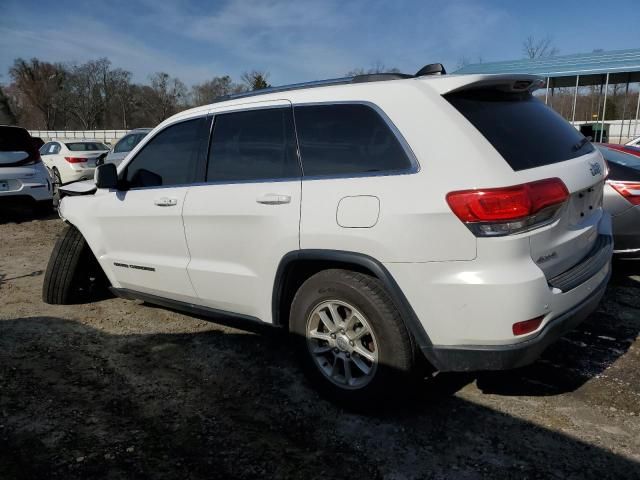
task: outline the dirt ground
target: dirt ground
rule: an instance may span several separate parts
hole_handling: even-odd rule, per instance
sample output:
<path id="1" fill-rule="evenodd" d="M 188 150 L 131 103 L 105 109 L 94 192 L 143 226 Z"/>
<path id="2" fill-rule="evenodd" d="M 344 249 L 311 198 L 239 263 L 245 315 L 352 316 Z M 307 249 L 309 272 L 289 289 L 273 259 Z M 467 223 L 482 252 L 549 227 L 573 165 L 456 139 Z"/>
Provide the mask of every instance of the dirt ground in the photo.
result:
<path id="1" fill-rule="evenodd" d="M 43 273 L 55 238 L 63 225 L 57 217 L 33 218 L 26 215 L 0 218 L 0 478 L 260 478 L 349 479 L 488 478 L 640 478 L 640 265 L 617 269 L 601 308 L 577 330 L 550 348 L 536 364 L 516 371 L 467 375 L 441 375 L 422 384 L 410 398 L 396 399 L 398 406 L 385 412 L 363 415 L 347 412 L 318 397 L 300 373 L 286 337 L 270 329 L 240 329 L 135 302 L 112 298 L 88 305 L 50 306 L 40 301 Z"/>

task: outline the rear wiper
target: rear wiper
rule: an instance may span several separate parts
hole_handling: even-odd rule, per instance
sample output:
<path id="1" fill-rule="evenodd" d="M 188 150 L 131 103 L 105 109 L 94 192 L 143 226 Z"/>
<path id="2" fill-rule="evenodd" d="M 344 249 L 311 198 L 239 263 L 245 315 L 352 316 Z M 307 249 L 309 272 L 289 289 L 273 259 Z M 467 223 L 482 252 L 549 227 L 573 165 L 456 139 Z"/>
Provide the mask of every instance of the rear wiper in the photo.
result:
<path id="1" fill-rule="evenodd" d="M 590 139 L 589 137 L 585 137 L 582 139 L 577 143 L 573 146 L 573 151 L 579 151 L 585 144 L 589 143 Z"/>

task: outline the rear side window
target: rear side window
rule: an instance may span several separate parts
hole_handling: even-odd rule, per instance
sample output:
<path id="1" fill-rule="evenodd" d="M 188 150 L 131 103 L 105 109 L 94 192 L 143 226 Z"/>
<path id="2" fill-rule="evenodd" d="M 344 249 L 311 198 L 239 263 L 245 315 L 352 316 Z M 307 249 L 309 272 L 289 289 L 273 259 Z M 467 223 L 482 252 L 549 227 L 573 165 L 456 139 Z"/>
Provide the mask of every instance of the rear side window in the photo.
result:
<path id="1" fill-rule="evenodd" d="M 398 139 L 384 120 L 372 107 L 360 104 L 338 104 L 334 105 L 295 106 L 295 117 L 303 169 L 305 176 L 326 176 L 401 171 L 411 168 L 411 162 Z"/>
<path id="2" fill-rule="evenodd" d="M 593 151 L 594 147 L 585 141 L 585 137 L 558 114 L 528 93 L 511 93 L 492 90 L 470 90 L 444 96 L 447 100 L 479 130 L 515 171 L 538 167 L 564 161 Z"/>
<path id="3" fill-rule="evenodd" d="M 184 121 L 170 126 L 161 131 L 150 140 L 126 167 L 126 179 L 130 187 L 148 187 L 174 185 L 184 185 L 202 181 L 204 177 L 202 157 L 202 151 L 206 148 L 209 120 L 205 117 Z"/>
<path id="4" fill-rule="evenodd" d="M 273 109 L 261 109 L 215 115 L 213 131 L 210 149 L 207 176 L 207 181 L 255 181 L 273 179 L 300 178 L 300 169 L 296 150 L 295 133 L 291 108 L 277 108 Z"/>
<path id="5" fill-rule="evenodd" d="M 127 152 L 132 150 L 134 145 L 135 135 L 128 135 L 123 138 L 115 145 L 114 149 L 114 153 L 118 153 Z"/>

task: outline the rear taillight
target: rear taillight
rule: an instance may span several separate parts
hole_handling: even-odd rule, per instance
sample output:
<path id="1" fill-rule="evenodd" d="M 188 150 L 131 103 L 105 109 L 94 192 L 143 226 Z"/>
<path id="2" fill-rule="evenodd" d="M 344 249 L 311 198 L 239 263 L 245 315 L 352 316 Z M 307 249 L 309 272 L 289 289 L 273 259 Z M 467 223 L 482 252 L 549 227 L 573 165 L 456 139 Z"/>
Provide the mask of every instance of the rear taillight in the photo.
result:
<path id="1" fill-rule="evenodd" d="M 569 193 L 564 183 L 558 177 L 519 185 L 499 188 L 469 190 L 452 192 L 447 195 L 446 199 L 454 214 L 475 234 L 479 236 L 503 236 L 518 233 L 545 225 L 554 219 L 556 214 L 569 197 Z"/>
<path id="2" fill-rule="evenodd" d="M 640 205 L 640 183 L 638 182 L 612 181 L 608 181 L 609 185 L 612 187 L 621 195 L 633 205 Z"/>
<path id="3" fill-rule="evenodd" d="M 88 159 L 87 158 L 77 157 L 64 157 L 67 162 L 70 163 L 74 164 L 79 163 L 83 163 L 87 162 Z"/>

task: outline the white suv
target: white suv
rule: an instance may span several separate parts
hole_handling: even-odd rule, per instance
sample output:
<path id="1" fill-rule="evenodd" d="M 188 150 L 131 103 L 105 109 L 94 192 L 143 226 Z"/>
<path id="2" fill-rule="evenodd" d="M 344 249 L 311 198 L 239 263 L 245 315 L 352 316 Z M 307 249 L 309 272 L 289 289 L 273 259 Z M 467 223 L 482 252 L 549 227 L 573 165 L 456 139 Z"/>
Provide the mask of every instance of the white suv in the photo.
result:
<path id="1" fill-rule="evenodd" d="M 298 341 L 308 373 L 329 393 L 346 401 L 367 401 L 388 391 L 392 382 L 410 377 L 425 362 L 435 371 L 460 371 L 514 368 L 534 361 L 544 348 L 595 310 L 609 278 L 612 249 L 610 218 L 601 210 L 605 166 L 601 155 L 582 135 L 530 94 L 540 83 L 534 76 L 375 75 L 256 92 L 178 114 L 160 124 L 136 147 L 118 169 L 107 163 L 96 170 L 96 190 L 89 195 L 64 197 L 59 214 L 70 226 L 54 248 L 44 281 L 44 301 L 51 303 L 78 301 L 90 291 L 89 283 L 104 272 L 114 294 L 204 315 L 226 314 L 288 328 Z"/>

